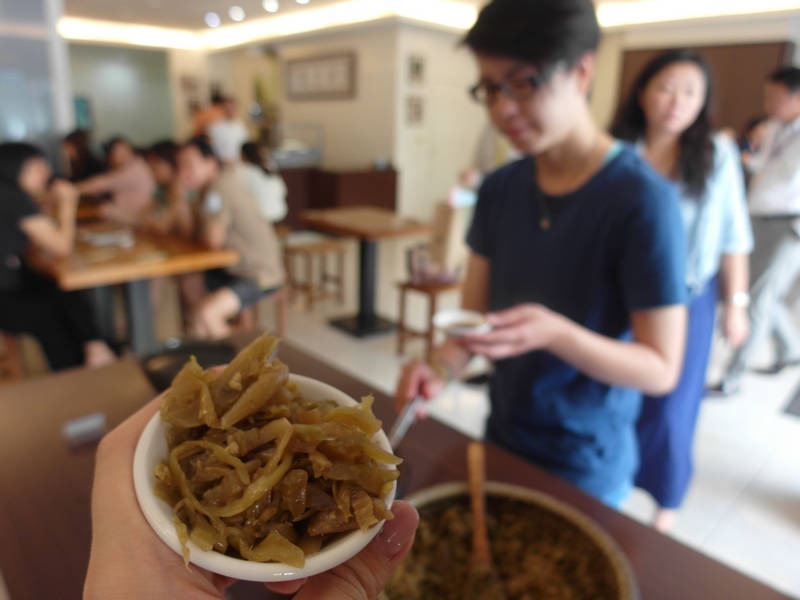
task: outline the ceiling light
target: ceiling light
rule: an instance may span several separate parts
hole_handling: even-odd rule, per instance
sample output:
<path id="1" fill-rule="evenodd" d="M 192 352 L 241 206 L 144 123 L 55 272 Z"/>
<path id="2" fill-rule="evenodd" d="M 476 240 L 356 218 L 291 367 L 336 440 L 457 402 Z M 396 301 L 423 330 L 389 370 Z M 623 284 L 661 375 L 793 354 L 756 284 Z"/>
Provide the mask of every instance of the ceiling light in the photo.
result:
<path id="1" fill-rule="evenodd" d="M 274 13 L 278 12 L 279 8 L 279 4 L 278 0 L 263 0 L 262 5 L 265 11 L 270 13 Z"/>
<path id="2" fill-rule="evenodd" d="M 757 3 L 750 0 L 705 0 L 701 2 L 694 0 L 635 0 L 627 2 L 604 2 L 597 7 L 598 22 L 605 28 L 631 25 L 739 15 L 754 14 L 795 10 L 800 7 L 798 0 L 761 0 Z"/>
<path id="3" fill-rule="evenodd" d="M 309 0 L 296 0 L 297 3 L 303 5 L 305 5 L 309 3 Z"/>
<path id="4" fill-rule="evenodd" d="M 244 10 L 241 6 L 233 5 L 228 10 L 228 15 L 233 21 L 240 22 L 244 20 L 246 15 Z"/>
<path id="5" fill-rule="evenodd" d="M 157 27 L 148 25 L 114 22 L 68 17 L 61 17 L 58 22 L 57 27 L 58 32 L 64 39 L 78 41 L 152 47 L 186 49 L 205 49 L 207 45 L 201 35 L 194 31 L 170 28 Z M 4 25 L 0 22 L 0 33 Z"/>
<path id="6" fill-rule="evenodd" d="M 221 20 L 218 14 L 212 11 L 213 12 L 207 12 L 204 17 L 204 20 L 207 26 L 213 28 L 217 27 L 221 24 Z"/>

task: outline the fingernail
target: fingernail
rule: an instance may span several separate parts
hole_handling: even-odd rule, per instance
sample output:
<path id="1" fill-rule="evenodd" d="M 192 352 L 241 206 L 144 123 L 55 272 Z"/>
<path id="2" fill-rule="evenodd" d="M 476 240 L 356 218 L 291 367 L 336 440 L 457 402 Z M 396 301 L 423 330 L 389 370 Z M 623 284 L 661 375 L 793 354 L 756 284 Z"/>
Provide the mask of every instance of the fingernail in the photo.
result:
<path id="1" fill-rule="evenodd" d="M 408 544 L 415 534 L 418 517 L 416 511 L 413 507 L 406 505 L 406 507 L 393 508 L 393 512 L 396 516 L 391 520 L 386 522 L 383 528 L 376 538 L 376 548 L 382 555 L 391 560 L 399 554 Z"/>

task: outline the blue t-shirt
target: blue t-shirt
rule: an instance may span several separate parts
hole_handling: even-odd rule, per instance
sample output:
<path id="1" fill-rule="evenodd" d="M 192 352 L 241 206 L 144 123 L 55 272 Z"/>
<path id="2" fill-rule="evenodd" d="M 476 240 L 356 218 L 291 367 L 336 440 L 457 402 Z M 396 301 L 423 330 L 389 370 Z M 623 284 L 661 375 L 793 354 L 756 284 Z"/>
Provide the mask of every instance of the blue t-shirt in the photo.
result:
<path id="1" fill-rule="evenodd" d="M 599 334 L 621 340 L 631 340 L 630 312 L 687 302 L 684 272 L 686 260 L 682 225 L 675 188 L 655 173 L 627 144 L 581 188 L 565 196 L 544 197 L 553 221 L 549 229 L 542 230 L 534 159 L 528 156 L 491 174 L 483 183 L 467 240 L 472 250 L 490 261 L 489 306 L 492 312 L 525 303 L 538 303 Z M 487 427 L 487 437 L 602 498 L 610 497 L 632 479 L 638 462 L 634 426 L 640 407 L 641 392 L 597 382 L 546 351 L 536 351 L 497 362 L 491 384 L 491 412 Z"/>

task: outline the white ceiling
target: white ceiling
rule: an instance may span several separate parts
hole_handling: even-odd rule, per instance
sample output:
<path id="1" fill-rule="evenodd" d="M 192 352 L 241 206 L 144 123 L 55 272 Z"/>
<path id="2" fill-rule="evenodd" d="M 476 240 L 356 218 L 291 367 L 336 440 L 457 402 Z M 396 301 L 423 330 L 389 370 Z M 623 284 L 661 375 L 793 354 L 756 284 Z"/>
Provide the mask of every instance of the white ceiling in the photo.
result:
<path id="1" fill-rule="evenodd" d="M 262 18 L 270 15 L 262 9 L 261 0 L 76 0 L 64 0 L 65 12 L 66 16 L 156 25 L 166 27 L 188 29 L 205 29 L 204 16 L 207 11 L 217 12 L 222 19 L 222 24 L 233 24 L 227 13 L 228 7 L 232 5 L 240 5 L 245 11 L 247 18 L 255 17 Z M 342 0 L 311 0 L 305 5 L 299 5 L 293 0 L 280 0 L 280 14 L 330 4 L 334 4 Z M 465 4 L 481 6 L 486 0 L 457 0 Z"/>

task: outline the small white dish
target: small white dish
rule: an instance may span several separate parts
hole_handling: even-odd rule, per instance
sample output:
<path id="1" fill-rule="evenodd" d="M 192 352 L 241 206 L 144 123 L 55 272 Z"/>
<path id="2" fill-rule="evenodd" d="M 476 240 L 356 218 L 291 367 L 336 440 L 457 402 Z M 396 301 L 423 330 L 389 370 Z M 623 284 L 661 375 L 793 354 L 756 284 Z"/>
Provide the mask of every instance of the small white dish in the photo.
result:
<path id="1" fill-rule="evenodd" d="M 368 545 L 384 524 L 380 522 L 366 531 L 356 530 L 346 534 L 322 548 L 318 553 L 306 558 L 305 566 L 300 568 L 280 563 L 260 563 L 232 557 L 213 551 L 204 551 L 189 540 L 190 562 L 206 570 L 240 580 L 267 582 L 285 581 L 305 578 L 331 569 L 348 560 Z M 150 421 L 142 433 L 136 447 L 133 470 L 135 491 L 141 509 L 146 519 L 160 539 L 177 553 L 181 555 L 182 549 L 172 517 L 172 508 L 155 494 L 155 467 L 167 457 L 166 428 L 158 412 Z M 356 404 L 355 400 L 332 386 L 310 378 L 297 375 L 290 375 L 290 380 L 296 383 L 301 394 L 310 400 L 332 400 L 343 406 L 352 406 Z M 393 452 L 385 434 L 381 429 L 371 439 L 387 452 Z M 396 492 L 396 483 L 383 499 L 387 507 L 391 508 Z"/>
<path id="2" fill-rule="evenodd" d="M 468 335 L 477 335 L 487 333 L 493 329 L 488 322 L 485 315 L 476 311 L 458 309 L 456 310 L 447 310 L 438 312 L 434 315 L 433 322 L 435 327 L 441 330 L 447 335 L 451 337 L 462 337 Z"/>

